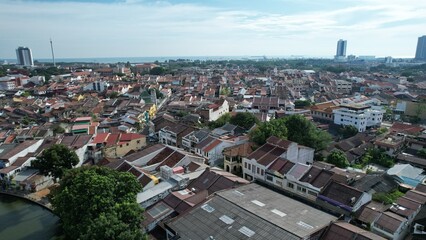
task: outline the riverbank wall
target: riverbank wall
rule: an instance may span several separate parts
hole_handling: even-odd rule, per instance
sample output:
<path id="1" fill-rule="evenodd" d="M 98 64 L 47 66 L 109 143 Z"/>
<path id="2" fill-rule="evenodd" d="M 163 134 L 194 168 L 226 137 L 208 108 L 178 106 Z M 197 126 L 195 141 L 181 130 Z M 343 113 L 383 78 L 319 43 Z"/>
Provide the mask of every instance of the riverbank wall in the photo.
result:
<path id="1" fill-rule="evenodd" d="M 18 191 L 4 190 L 0 190 L 0 194 L 2 194 L 12 196 L 23 199 L 27 201 L 31 202 L 40 206 L 48 210 L 53 213 L 53 209 L 49 201 L 44 199 L 38 199 L 31 196 L 29 195 L 31 194 L 26 194 L 22 192 Z"/>

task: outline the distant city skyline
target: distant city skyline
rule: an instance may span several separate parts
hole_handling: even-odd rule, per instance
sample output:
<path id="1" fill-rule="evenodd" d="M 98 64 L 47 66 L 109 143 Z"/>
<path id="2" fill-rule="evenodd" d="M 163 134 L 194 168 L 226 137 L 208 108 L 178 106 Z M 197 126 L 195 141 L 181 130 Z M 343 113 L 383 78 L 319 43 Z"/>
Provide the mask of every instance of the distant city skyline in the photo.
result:
<path id="1" fill-rule="evenodd" d="M 0 25 L 3 33 L 0 39 L 0 59 L 15 59 L 15 49 L 20 46 L 29 46 L 32 50 L 34 59 L 51 59 L 50 38 L 55 42 L 55 58 L 149 57 L 174 56 L 282 56 L 299 55 L 315 57 L 333 57 L 336 52 L 336 40 L 344 39 L 351 43 L 346 55 L 367 55 L 415 58 L 418 37 L 426 35 L 426 1 L 406 0 L 403 5 L 400 0 L 329 0 L 325 1 L 291 0 L 237 0 L 233 1 L 221 0 L 175 0 L 171 1 L 141 0 L 25 0 L 18 1 L 3 0 L 0 4 Z"/>
<path id="2" fill-rule="evenodd" d="M 426 60 L 426 35 L 419 37 L 418 40 L 416 52 L 416 54 L 415 58 L 418 60 Z"/>

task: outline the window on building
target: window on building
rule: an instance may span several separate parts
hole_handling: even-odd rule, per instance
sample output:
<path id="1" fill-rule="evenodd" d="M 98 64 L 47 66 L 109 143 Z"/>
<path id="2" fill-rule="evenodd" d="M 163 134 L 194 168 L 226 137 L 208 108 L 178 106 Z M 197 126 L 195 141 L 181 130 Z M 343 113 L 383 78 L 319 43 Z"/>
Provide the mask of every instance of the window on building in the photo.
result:
<path id="1" fill-rule="evenodd" d="M 261 169 L 257 168 L 257 174 L 260 174 L 260 170 Z"/>
<path id="2" fill-rule="evenodd" d="M 126 146 L 129 146 L 129 143 L 126 143 Z"/>
<path id="3" fill-rule="evenodd" d="M 137 140 L 137 144 L 140 144 L 140 140 Z"/>
<path id="4" fill-rule="evenodd" d="M 264 173 L 264 170 L 262 168 L 261 170 L 261 174 L 263 177 Z"/>
<path id="5" fill-rule="evenodd" d="M 306 193 L 306 188 L 300 187 L 302 186 L 297 186 L 297 190 L 302 192 Z"/>
<path id="6" fill-rule="evenodd" d="M 245 168 L 249 168 L 247 166 L 247 162 L 245 162 L 244 165 Z"/>
<path id="7" fill-rule="evenodd" d="M 273 181 L 273 177 L 269 175 L 267 175 L 266 178 L 267 181 L 271 181 L 272 182 Z"/>
<path id="8" fill-rule="evenodd" d="M 248 169 L 251 170 L 251 164 L 248 164 Z"/>
<path id="9" fill-rule="evenodd" d="M 315 192 L 311 191 L 308 190 L 308 194 L 313 196 L 317 196 L 317 194 Z"/>
<path id="10" fill-rule="evenodd" d="M 288 184 L 287 182 L 287 187 L 290 188 L 294 189 L 294 184 L 289 182 Z"/>

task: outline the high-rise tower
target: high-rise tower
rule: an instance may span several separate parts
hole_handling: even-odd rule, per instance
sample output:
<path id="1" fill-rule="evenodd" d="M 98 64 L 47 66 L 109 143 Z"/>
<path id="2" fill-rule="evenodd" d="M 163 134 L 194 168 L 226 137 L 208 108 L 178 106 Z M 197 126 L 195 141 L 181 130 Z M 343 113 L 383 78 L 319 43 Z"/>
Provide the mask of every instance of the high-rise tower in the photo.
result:
<path id="1" fill-rule="evenodd" d="M 31 49 L 27 47 L 18 47 L 16 50 L 18 65 L 27 66 L 32 66 L 34 65 L 32 55 Z"/>
<path id="2" fill-rule="evenodd" d="M 418 41 L 416 51 L 415 59 L 418 60 L 426 60 L 426 35 L 423 36 L 418 38 Z"/>
<path id="3" fill-rule="evenodd" d="M 347 41 L 345 40 L 340 39 L 337 43 L 336 58 L 342 58 L 346 57 L 346 53 Z"/>

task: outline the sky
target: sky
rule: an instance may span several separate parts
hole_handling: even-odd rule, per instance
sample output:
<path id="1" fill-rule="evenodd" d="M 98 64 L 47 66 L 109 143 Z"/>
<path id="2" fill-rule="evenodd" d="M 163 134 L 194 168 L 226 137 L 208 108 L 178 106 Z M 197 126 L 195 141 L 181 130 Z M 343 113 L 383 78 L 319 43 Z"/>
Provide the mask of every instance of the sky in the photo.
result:
<path id="1" fill-rule="evenodd" d="M 145 0 L 0 0 L 0 59 L 16 59 L 15 49 L 19 46 L 31 47 L 34 59 L 51 58 L 49 38 L 53 40 L 56 58 L 141 57 L 176 56 L 289 56 L 331 57 L 335 55 L 337 40 L 342 39 L 348 40 L 347 54 L 404 57 L 414 57 L 418 37 L 426 34 L 426 1 L 422 0 L 198 0 L 171 0 L 167 1 Z"/>

